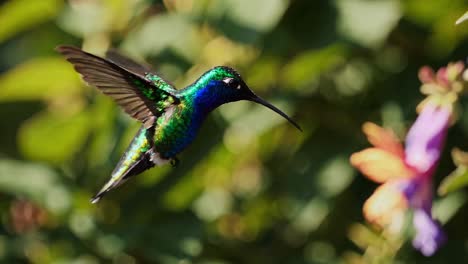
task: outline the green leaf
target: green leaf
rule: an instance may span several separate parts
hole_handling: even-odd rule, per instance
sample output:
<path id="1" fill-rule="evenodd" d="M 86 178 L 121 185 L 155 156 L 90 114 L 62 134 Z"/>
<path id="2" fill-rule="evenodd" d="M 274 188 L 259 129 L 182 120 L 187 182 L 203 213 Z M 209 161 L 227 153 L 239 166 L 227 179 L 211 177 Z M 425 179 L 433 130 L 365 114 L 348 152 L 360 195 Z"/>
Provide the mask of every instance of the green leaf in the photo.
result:
<path id="1" fill-rule="evenodd" d="M 61 14 L 58 20 L 58 24 L 66 31 L 78 37 L 83 37 L 89 36 L 98 32 L 104 32 L 109 30 L 109 19 L 103 19 L 103 17 L 109 18 L 110 12 L 101 1 L 78 1 L 72 6 L 67 6 Z"/>
<path id="2" fill-rule="evenodd" d="M 57 174 L 52 170 L 44 165 L 10 160 L 0 160 L 0 191 L 6 193 L 16 196 L 21 195 L 40 203 L 50 210 L 58 213 L 62 212 L 68 208 L 70 204 L 70 199 L 69 194 L 65 187 L 59 182 Z"/>
<path id="3" fill-rule="evenodd" d="M 467 198 L 465 194 L 461 192 L 455 192 L 457 193 L 452 193 L 439 200 L 434 203 L 433 208 L 433 213 L 436 219 L 443 224 L 447 223 L 451 219 L 457 214 L 466 202 Z"/>
<path id="4" fill-rule="evenodd" d="M 16 194 L 20 193 L 28 196 L 31 198 L 38 200 L 42 199 L 47 190 L 53 185 L 57 175 L 45 165 L 41 165 L 10 160 L 0 160 L 0 190 L 7 193 Z"/>
<path id="5" fill-rule="evenodd" d="M 225 11 L 228 16 L 240 25 L 255 29 L 256 31 L 265 32 L 271 30 L 279 21 L 281 19 L 289 4 L 289 1 L 281 0 L 259 0 L 255 1 L 245 0 L 229 0 L 225 2 Z"/>
<path id="6" fill-rule="evenodd" d="M 250 87 L 255 87 L 255 91 L 264 91 L 271 87 L 276 85 L 281 65 L 279 59 L 275 57 L 267 57 L 265 58 L 260 58 L 253 63 L 250 68 L 248 72 L 246 72 L 247 76 L 247 82 Z"/>
<path id="7" fill-rule="evenodd" d="M 189 19 L 185 16 L 177 14 L 161 14 L 163 15 L 154 16 L 149 19 L 140 27 L 130 32 L 127 38 L 122 45 L 129 55 L 157 55 L 165 49 L 170 48 L 177 50 L 178 54 L 182 55 L 189 59 L 195 53 L 194 51 L 197 47 L 192 38 L 193 27 Z"/>
<path id="8" fill-rule="evenodd" d="M 85 38 L 87 42 L 93 36 L 99 35 L 103 32 L 111 32 L 123 30 L 130 25 L 133 25 L 129 21 L 132 15 L 137 15 L 139 14 L 134 12 L 136 6 L 143 4 L 138 1 L 106 0 L 104 1 L 74 1 L 72 4 L 65 6 L 58 19 L 58 25 L 67 32 L 81 38 Z M 102 39 L 98 37 L 100 43 L 103 44 Z"/>
<path id="9" fill-rule="evenodd" d="M 468 168 L 465 166 L 460 166 L 444 179 L 440 185 L 438 189 L 439 196 L 440 195 L 446 195 L 457 190 L 466 186 L 468 186 Z"/>
<path id="10" fill-rule="evenodd" d="M 383 44 L 388 35 L 397 23 L 402 14 L 398 1 L 394 0 L 368 1 L 369 0 L 338 0 L 336 1 L 340 16 L 340 20 L 339 24 L 341 33 L 356 42 L 366 47 L 375 48 Z"/>
<path id="11" fill-rule="evenodd" d="M 337 156 L 337 157 L 326 162 L 319 170 L 317 174 L 317 185 L 320 191 L 320 193 L 326 197 L 332 197 L 338 195 L 346 189 L 351 183 L 354 178 L 355 174 L 349 163 L 348 159 L 342 156 Z"/>
<path id="12" fill-rule="evenodd" d="M 73 156 L 82 146 L 87 138 L 90 127 L 90 115 L 86 112 L 81 112 L 72 115 L 60 113 L 49 112 L 42 113 L 25 122 L 20 129 L 19 134 L 19 147 L 24 156 L 30 159 L 35 160 L 46 161 L 51 163 L 58 164 L 70 160 Z"/>
<path id="13" fill-rule="evenodd" d="M 334 67 L 343 61 L 346 50 L 342 45 L 332 45 L 326 48 L 318 50 L 311 50 L 301 54 L 295 58 L 288 64 L 284 68 L 282 76 L 284 81 L 284 86 L 300 88 L 312 82 L 322 73 Z"/>
<path id="14" fill-rule="evenodd" d="M 451 152 L 451 154 L 453 161 L 456 166 L 468 166 L 468 152 L 465 152 L 457 148 L 453 148 Z"/>
<path id="15" fill-rule="evenodd" d="M 52 98 L 57 96 L 74 94 L 82 90 L 81 82 L 77 73 L 73 71 L 71 65 L 62 58 L 56 57 L 46 57 L 44 58 L 37 58 L 21 64 L 0 76 L 0 101 L 35 100 Z"/>
<path id="16" fill-rule="evenodd" d="M 115 130 L 116 104 L 112 99 L 106 96 L 97 96 L 93 108 L 91 109 L 93 118 L 92 138 L 88 150 L 88 159 L 91 167 L 102 165 L 109 161 L 109 156 L 115 144 Z"/>
<path id="17" fill-rule="evenodd" d="M 62 4 L 62 0 L 42 0 L 38 1 L 24 0 L 10 0 L 3 4 L 0 8 L 0 43 L 16 34 L 29 28 L 38 26 L 41 23 L 50 19 L 56 15 Z"/>

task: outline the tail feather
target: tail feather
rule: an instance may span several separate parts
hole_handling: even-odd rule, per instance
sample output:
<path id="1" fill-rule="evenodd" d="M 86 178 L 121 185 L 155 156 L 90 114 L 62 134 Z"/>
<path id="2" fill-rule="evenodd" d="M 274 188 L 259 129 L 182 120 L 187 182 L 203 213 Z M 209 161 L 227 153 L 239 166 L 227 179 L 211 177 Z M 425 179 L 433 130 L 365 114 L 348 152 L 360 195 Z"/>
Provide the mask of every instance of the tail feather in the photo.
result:
<path id="1" fill-rule="evenodd" d="M 101 189 L 98 193 L 91 198 L 91 203 L 95 204 L 108 192 L 113 189 L 119 186 L 125 182 L 131 177 L 139 174 L 146 170 L 151 168 L 156 165 L 151 161 L 151 156 L 152 150 L 150 150 L 138 160 L 133 163 L 132 166 L 122 170 L 122 167 L 117 166 L 113 173 L 111 178 Z"/>
<path id="2" fill-rule="evenodd" d="M 148 128 L 148 129 L 142 126 L 139 130 L 115 168 L 110 179 L 95 196 L 92 197 L 91 202 L 96 203 L 109 191 L 125 182 L 130 177 L 138 174 L 154 166 L 151 158 L 153 154 L 152 143 L 154 132 L 154 127 Z"/>

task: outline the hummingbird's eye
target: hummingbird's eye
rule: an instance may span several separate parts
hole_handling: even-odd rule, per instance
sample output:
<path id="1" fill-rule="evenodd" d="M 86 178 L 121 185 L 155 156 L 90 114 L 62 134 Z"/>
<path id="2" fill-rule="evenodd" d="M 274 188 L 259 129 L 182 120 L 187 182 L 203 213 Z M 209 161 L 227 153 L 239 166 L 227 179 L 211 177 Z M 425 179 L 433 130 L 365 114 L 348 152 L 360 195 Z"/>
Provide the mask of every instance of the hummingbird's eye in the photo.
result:
<path id="1" fill-rule="evenodd" d="M 241 89 L 241 85 L 236 79 L 228 77 L 229 78 L 224 78 L 223 81 L 225 83 L 232 88 L 239 89 Z"/>

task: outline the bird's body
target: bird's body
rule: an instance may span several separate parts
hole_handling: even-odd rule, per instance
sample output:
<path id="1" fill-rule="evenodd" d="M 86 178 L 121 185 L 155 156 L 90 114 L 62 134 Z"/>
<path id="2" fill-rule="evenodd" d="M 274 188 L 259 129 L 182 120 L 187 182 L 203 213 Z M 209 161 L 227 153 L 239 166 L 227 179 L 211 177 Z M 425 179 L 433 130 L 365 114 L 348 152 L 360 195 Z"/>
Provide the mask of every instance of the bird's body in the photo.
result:
<path id="1" fill-rule="evenodd" d="M 213 110 L 222 104 L 240 100 L 250 100 L 266 106 L 283 116 L 299 128 L 292 120 L 278 109 L 257 96 L 249 89 L 237 72 L 228 67 L 220 66 L 213 68 L 202 75 L 197 81 L 183 89 L 178 90 L 145 67 L 115 52 L 109 52 L 106 60 L 71 46 L 61 46 L 56 49 L 61 53 L 74 65 L 76 70 L 83 75 L 84 80 L 111 97 L 130 115 L 143 123 L 113 172 L 110 179 L 103 187 L 100 192 L 93 197 L 92 202 L 96 202 L 109 190 L 121 184 L 130 177 L 138 174 L 156 165 L 160 165 L 170 162 L 177 163 L 176 155 L 186 148 L 193 140 L 206 117 Z"/>

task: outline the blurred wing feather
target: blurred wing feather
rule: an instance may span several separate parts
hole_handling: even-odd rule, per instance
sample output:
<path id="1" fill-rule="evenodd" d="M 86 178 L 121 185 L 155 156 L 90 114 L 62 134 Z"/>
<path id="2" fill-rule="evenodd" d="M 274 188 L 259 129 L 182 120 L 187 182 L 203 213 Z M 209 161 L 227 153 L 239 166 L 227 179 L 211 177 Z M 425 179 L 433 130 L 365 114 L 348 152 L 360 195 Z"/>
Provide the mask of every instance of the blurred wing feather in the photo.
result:
<path id="1" fill-rule="evenodd" d="M 111 97 L 132 117 L 144 123 L 145 127 L 150 127 L 154 124 L 155 118 L 163 113 L 164 109 L 162 109 L 157 105 L 167 105 L 162 102 L 167 100 L 172 96 L 172 101 L 176 102 L 179 100 L 173 94 L 151 82 L 145 78 L 144 66 L 137 66 L 138 64 L 127 58 L 130 61 L 123 65 L 118 65 L 124 63 L 122 55 L 120 59 L 107 60 L 83 51 L 78 48 L 70 46 L 58 46 L 57 51 L 64 55 L 69 62 L 73 64 L 76 71 L 80 73 L 85 81 L 91 85 L 95 86 L 105 94 Z"/>
<path id="2" fill-rule="evenodd" d="M 128 71 L 144 79 L 146 78 L 145 76 L 149 73 L 156 75 L 149 65 L 147 65 L 141 64 L 123 55 L 114 49 L 111 49 L 106 52 L 106 59 L 118 65 Z"/>

